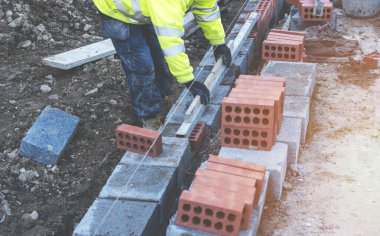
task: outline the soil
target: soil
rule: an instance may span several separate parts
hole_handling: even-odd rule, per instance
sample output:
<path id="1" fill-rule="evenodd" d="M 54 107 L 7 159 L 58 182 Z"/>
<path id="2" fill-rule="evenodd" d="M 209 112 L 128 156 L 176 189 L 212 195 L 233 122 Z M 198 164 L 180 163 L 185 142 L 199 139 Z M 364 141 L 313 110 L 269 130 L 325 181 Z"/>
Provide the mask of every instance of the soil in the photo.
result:
<path id="1" fill-rule="evenodd" d="M 0 235 L 71 235 L 74 227 L 81 219 L 100 191 L 124 152 L 116 150 L 114 131 L 120 123 L 137 124 L 131 109 L 125 77 L 118 59 L 110 57 L 66 71 L 46 67 L 41 64 L 42 58 L 100 40 L 99 35 L 99 18 L 91 0 L 14 0 L 0 0 L 0 114 L 0 189 Z M 56 166 L 46 166 L 18 156 L 17 151 L 22 139 L 40 113 L 47 106 L 58 108 L 80 117 L 80 122 L 77 133 Z M 187 50 L 193 66 L 197 65 L 210 46 L 200 31 L 186 40 Z M 236 0 L 222 13 L 222 20 L 226 30 L 244 1 Z M 176 100 L 183 87 L 174 82 L 169 106 Z M 20 18 L 21 23 L 12 29 L 8 24 Z M 41 89 L 42 85 L 49 86 L 51 91 L 44 93 Z M 38 219 L 28 218 L 33 211 L 38 213 Z M 97 92 L 90 95 L 85 94 L 96 88 Z"/>
<path id="2" fill-rule="evenodd" d="M 360 46 L 353 57 L 348 58 L 349 63 L 318 63 L 317 86 L 312 99 L 310 119 L 306 144 L 302 148 L 298 161 L 298 165 L 292 165 L 287 174 L 285 188 L 281 200 L 277 202 L 267 202 L 259 230 L 259 235 L 380 235 L 380 175 L 378 170 L 380 165 L 379 153 L 380 149 L 380 114 L 379 110 L 380 86 L 380 75 L 379 70 L 370 70 L 360 63 L 360 56 L 375 51 L 380 51 L 380 17 L 369 19 L 352 19 L 340 13 L 338 20 L 338 34 L 349 39 L 357 39 Z"/>

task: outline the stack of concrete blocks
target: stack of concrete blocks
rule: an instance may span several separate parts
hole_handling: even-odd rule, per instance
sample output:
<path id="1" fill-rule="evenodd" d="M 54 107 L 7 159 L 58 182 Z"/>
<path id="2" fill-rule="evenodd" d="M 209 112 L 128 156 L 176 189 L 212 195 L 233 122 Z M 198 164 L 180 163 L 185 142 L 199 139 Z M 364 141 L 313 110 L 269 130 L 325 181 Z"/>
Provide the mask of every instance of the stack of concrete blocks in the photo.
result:
<path id="1" fill-rule="evenodd" d="M 276 141 L 276 137 L 279 132 L 281 123 L 284 103 L 285 82 L 285 78 L 277 77 L 268 77 L 264 78 L 260 76 L 239 75 L 241 76 L 236 80 L 235 85 L 229 96 L 223 99 L 222 106 L 221 146 L 243 148 L 252 148 L 269 151 Z"/>
<path id="2" fill-rule="evenodd" d="M 265 166 L 230 159 L 211 155 L 208 160 L 195 174 L 195 179 L 189 191 L 183 191 L 180 197 L 176 222 L 179 225 L 185 226 L 196 229 L 224 235 L 238 235 L 241 229 L 246 230 L 250 222 L 253 208 L 258 206 L 264 183 L 265 175 Z"/>
<path id="3" fill-rule="evenodd" d="M 283 30 L 278 30 L 272 29 L 266 39 L 263 43 L 262 55 L 262 59 L 266 60 L 289 61 L 298 62 L 302 62 L 306 56 L 304 46 L 304 32 L 298 32 Z"/>

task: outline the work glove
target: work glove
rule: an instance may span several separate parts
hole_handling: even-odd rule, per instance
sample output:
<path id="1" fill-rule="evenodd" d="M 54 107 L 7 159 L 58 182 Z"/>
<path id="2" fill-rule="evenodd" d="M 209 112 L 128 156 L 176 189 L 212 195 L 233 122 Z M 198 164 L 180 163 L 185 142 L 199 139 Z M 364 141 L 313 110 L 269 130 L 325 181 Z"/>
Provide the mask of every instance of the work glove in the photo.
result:
<path id="1" fill-rule="evenodd" d="M 223 45 L 218 45 L 214 47 L 214 54 L 216 62 L 218 60 L 220 56 L 222 57 L 223 65 L 228 67 L 229 66 L 230 66 L 232 58 L 230 49 L 228 47 L 226 44 L 221 44 Z"/>
<path id="2" fill-rule="evenodd" d="M 190 91 L 195 98 L 198 94 L 200 97 L 201 103 L 205 105 L 206 105 L 209 103 L 210 99 L 210 93 L 207 87 L 202 83 L 198 81 L 192 80 L 183 84 L 185 84 L 185 85 Z"/>

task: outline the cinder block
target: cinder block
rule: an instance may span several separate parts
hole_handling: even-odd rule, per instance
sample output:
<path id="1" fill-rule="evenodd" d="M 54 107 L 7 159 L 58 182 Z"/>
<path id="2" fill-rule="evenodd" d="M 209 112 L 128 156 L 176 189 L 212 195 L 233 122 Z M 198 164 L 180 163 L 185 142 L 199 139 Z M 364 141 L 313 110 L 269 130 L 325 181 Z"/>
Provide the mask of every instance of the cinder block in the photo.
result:
<path id="1" fill-rule="evenodd" d="M 233 65 L 231 65 L 228 69 L 224 77 L 223 77 L 220 85 L 222 86 L 223 85 L 231 87 L 234 83 L 236 79 L 240 74 L 240 67 Z"/>
<path id="2" fill-rule="evenodd" d="M 248 52 L 240 51 L 239 52 L 236 56 L 234 60 L 232 61 L 232 65 L 237 66 L 240 68 L 240 72 L 243 73 L 247 73 L 248 71 Z"/>
<path id="3" fill-rule="evenodd" d="M 104 199 L 98 199 L 95 200 L 73 232 L 73 236 L 109 235 L 146 235 L 144 236 L 156 235 L 161 229 L 159 210 L 158 204 L 150 202 L 131 201 Z"/>
<path id="4" fill-rule="evenodd" d="M 283 117 L 301 118 L 302 122 L 301 142 L 304 143 L 306 139 L 307 129 L 308 128 L 309 116 L 310 103 L 308 97 L 298 96 L 285 96 L 285 100 L 284 113 Z"/>
<path id="5" fill-rule="evenodd" d="M 117 147 L 120 149 L 134 152 L 142 154 L 146 154 L 153 157 L 157 157 L 162 151 L 162 138 L 161 134 L 157 131 L 139 127 L 123 124 L 117 127 L 116 133 L 116 137 Z"/>
<path id="6" fill-rule="evenodd" d="M 311 98 L 314 89 L 316 84 L 316 63 L 302 63 L 271 61 L 264 67 L 260 75 L 267 76 L 278 76 L 286 78 L 286 88 L 285 95 L 290 96 L 305 96 Z"/>
<path id="7" fill-rule="evenodd" d="M 260 164 L 265 165 L 271 176 L 269 186 L 269 196 L 273 199 L 278 200 L 281 198 L 282 190 L 286 172 L 288 147 L 287 144 L 277 142 L 273 147 L 271 151 L 267 151 L 253 150 L 232 148 L 226 147 L 222 147 L 219 153 L 220 157 L 230 158 L 250 162 L 252 162 Z"/>
<path id="8" fill-rule="evenodd" d="M 208 196 L 197 193 L 185 191 L 180 195 L 179 210 L 176 220 L 177 224 L 210 232 L 225 235 L 237 235 L 240 230 L 240 224 L 243 213 L 244 203 L 231 201 L 221 198 Z"/>
<path id="9" fill-rule="evenodd" d="M 210 104 L 206 106 L 206 108 L 199 121 L 205 123 L 208 127 L 210 132 L 214 134 L 216 134 L 218 131 L 221 125 L 221 114 L 220 116 L 221 111 L 221 107 L 220 105 L 216 105 Z"/>
<path id="10" fill-rule="evenodd" d="M 28 157 L 40 163 L 53 165 L 57 163 L 59 157 L 61 156 L 71 139 L 74 135 L 79 122 L 79 118 L 58 109 L 46 107 L 41 113 L 23 139 L 22 139 L 19 152 L 21 156 Z"/>
<path id="11" fill-rule="evenodd" d="M 254 208 L 250 218 L 250 222 L 246 230 L 241 230 L 238 235 L 241 236 L 249 236 L 256 235 L 260 222 L 261 217 L 265 202 L 267 192 L 269 176 L 269 172 L 267 171 L 265 176 L 264 187 L 261 194 L 260 200 L 258 206 Z M 167 229 L 166 234 L 168 236 L 176 236 L 180 235 L 193 236 L 214 236 L 215 234 L 203 231 L 201 231 L 187 227 L 180 226 L 175 224 L 175 220 L 177 216 L 176 215 L 171 218 L 170 224 Z"/>
<path id="12" fill-rule="evenodd" d="M 299 118 L 293 118 L 285 117 L 282 122 L 282 123 L 279 135 L 277 137 L 277 141 L 279 142 L 286 143 L 288 146 L 288 157 L 287 161 L 288 165 L 289 166 L 293 164 L 297 164 L 298 157 L 300 146 L 301 140 L 302 124 L 302 120 Z"/>
<path id="13" fill-rule="evenodd" d="M 219 86 L 214 90 L 216 91 L 213 96 L 211 96 L 210 104 L 216 105 L 220 105 L 221 104 L 224 97 L 227 97 L 231 90 L 231 87 L 229 86 Z"/>

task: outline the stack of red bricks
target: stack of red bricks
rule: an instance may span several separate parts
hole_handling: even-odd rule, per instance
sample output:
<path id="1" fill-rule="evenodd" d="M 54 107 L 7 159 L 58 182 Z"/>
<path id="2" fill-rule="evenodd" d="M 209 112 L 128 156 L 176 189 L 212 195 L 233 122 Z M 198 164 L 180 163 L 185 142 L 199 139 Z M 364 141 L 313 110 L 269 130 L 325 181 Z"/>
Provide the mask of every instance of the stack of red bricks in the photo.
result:
<path id="1" fill-rule="evenodd" d="M 315 0 L 299 0 L 297 6 L 299 12 L 301 17 L 302 21 L 307 22 L 323 22 L 332 21 L 333 19 L 333 3 L 328 0 L 324 0 L 323 16 L 315 16 L 313 15 Z"/>
<path id="2" fill-rule="evenodd" d="M 263 43 L 262 54 L 262 59 L 267 60 L 286 61 L 299 62 L 303 61 L 306 56 L 304 50 L 304 32 L 299 32 L 283 30 L 271 29 L 271 30 L 267 38 Z"/>
<path id="3" fill-rule="evenodd" d="M 116 136 L 117 148 L 128 151 L 139 153 L 144 155 L 146 154 L 153 157 L 157 157 L 162 151 L 162 138 L 161 134 L 157 131 L 138 127 L 125 124 L 121 124 L 116 131 Z"/>
<path id="4" fill-rule="evenodd" d="M 258 203 L 263 186 L 266 167 L 258 164 L 245 162 L 211 155 L 203 167 L 197 170 L 193 184 L 190 191 L 183 191 L 179 199 L 178 212 L 176 220 L 177 224 L 221 235 L 238 235 L 241 229 L 246 229 L 249 223 L 252 210 Z"/>
<path id="5" fill-rule="evenodd" d="M 278 132 L 279 133 L 282 120 L 285 94 L 285 78 L 281 77 L 268 77 L 248 75 L 240 75 L 236 81 L 234 87 L 228 97 L 225 97 L 222 102 L 222 111 L 221 146 L 244 148 L 250 148 L 269 151 L 275 143 Z"/>
<path id="6" fill-rule="evenodd" d="M 255 38 L 256 34 L 259 33 L 264 32 L 266 27 L 268 27 L 270 22 L 273 17 L 277 4 L 277 0 L 260 0 L 256 6 L 255 11 L 257 13 L 260 15 L 258 20 L 253 29 L 249 37 L 251 37 Z"/>

